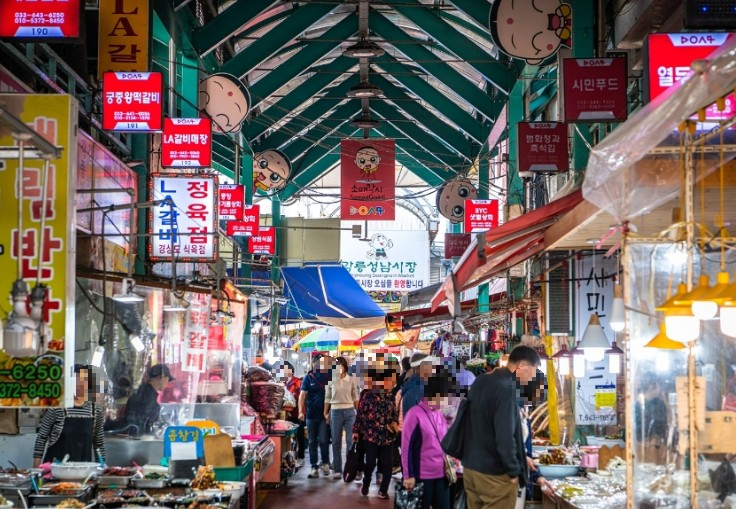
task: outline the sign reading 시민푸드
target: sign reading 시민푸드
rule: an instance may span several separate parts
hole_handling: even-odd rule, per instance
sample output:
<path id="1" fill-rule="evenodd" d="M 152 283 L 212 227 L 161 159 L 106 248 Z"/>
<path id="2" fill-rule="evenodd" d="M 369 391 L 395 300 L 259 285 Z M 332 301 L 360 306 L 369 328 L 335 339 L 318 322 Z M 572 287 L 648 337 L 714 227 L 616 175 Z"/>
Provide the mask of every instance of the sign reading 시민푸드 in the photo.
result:
<path id="1" fill-rule="evenodd" d="M 407 292 L 428 286 L 430 282 L 429 233 L 425 231 L 385 231 L 373 233 L 369 241 L 353 238 L 350 232 L 342 231 L 340 238 L 340 259 L 342 264 L 356 280 L 361 287 L 368 292 L 377 291 Z"/>
<path id="2" fill-rule="evenodd" d="M 98 72 L 98 79 L 102 79 L 104 72 L 144 72 L 149 70 L 149 36 L 151 11 L 149 0 L 99 0 Z"/>
<path id="3" fill-rule="evenodd" d="M 498 226 L 499 218 L 499 207 L 498 200 L 465 200 L 465 233 L 478 233 L 487 231 Z"/>
<path id="4" fill-rule="evenodd" d="M 396 176 L 395 159 L 395 141 L 387 139 L 343 139 L 341 143 L 341 162 L 340 167 L 341 189 L 341 220 L 395 220 L 395 180 Z"/>
<path id="5" fill-rule="evenodd" d="M 518 134 L 517 152 L 518 171 L 527 172 L 538 172 L 549 173 L 564 172 L 569 170 L 567 125 L 559 122 L 520 122 L 517 124 Z"/>
<path id="6" fill-rule="evenodd" d="M 42 160 L 26 158 L 21 180 L 17 160 L 7 159 L 0 167 L 0 186 L 3 206 L 9 211 L 16 211 L 21 185 L 23 193 L 23 230 L 19 247 L 16 213 L 5 213 L 0 220 L 0 275 L 0 288 L 9 293 L 17 274 L 20 250 L 22 254 L 22 274 L 29 287 L 35 286 L 37 277 L 48 289 L 43 311 L 44 321 L 50 332 L 38 351 L 38 355 L 21 358 L 9 357 L 6 351 L 0 350 L 0 407 L 50 407 L 71 406 L 75 383 L 70 371 L 74 358 L 75 316 L 73 303 L 75 292 L 75 220 L 72 210 L 76 186 L 76 157 L 77 103 L 70 95 L 45 95 L 9 94 L 0 96 L 0 101 L 6 110 L 56 146 L 62 148 L 60 157 L 50 161 L 47 178 L 48 186 L 46 204 L 42 203 L 43 172 L 44 164 Z M 17 146 L 10 130 L 0 124 L 0 146 Z M 43 251 L 39 254 L 41 221 L 43 214 L 46 221 L 43 234 Z M 5 348 L 9 347 L 6 335 Z"/>
<path id="7" fill-rule="evenodd" d="M 622 121 L 627 119 L 627 60 L 624 56 L 614 58 L 567 58 L 563 60 L 563 76 L 565 121 L 570 122 Z"/>
<path id="8" fill-rule="evenodd" d="M 162 75 L 158 72 L 131 73 L 127 72 L 105 73 L 103 80 L 103 129 L 112 131 L 145 132 L 156 132 L 162 130 L 163 108 L 162 85 Z"/>
<path id="9" fill-rule="evenodd" d="M 80 8 L 80 0 L 2 0 L 0 4 L 0 37 L 5 38 L 31 39 L 50 40 L 76 39 L 80 37 L 80 17 L 83 12 Z"/>
<path id="10" fill-rule="evenodd" d="M 214 176 L 152 176 L 151 198 L 155 201 L 166 200 L 151 209 L 150 220 L 152 234 L 149 245 L 149 254 L 152 261 L 172 261 L 172 251 L 178 261 L 212 261 L 216 259 L 217 225 L 217 182 Z M 169 204 L 169 200 L 173 201 L 173 209 Z"/>

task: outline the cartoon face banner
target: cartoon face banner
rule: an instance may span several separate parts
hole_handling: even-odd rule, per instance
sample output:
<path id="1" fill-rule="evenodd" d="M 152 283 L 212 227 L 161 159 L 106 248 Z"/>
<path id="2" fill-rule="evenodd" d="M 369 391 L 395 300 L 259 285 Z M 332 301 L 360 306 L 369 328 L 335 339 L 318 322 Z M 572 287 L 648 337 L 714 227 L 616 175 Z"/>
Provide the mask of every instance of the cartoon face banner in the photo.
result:
<path id="1" fill-rule="evenodd" d="M 437 194 L 437 203 L 436 207 L 439 214 L 446 218 L 452 223 L 459 223 L 463 222 L 465 211 L 465 200 L 472 200 L 477 198 L 477 191 L 471 181 L 464 177 L 456 177 L 443 185 L 439 190 Z"/>
<path id="2" fill-rule="evenodd" d="M 341 220 L 395 220 L 395 141 L 384 139 L 347 139 L 341 141 Z"/>
<path id="3" fill-rule="evenodd" d="M 512 57 L 521 59 L 532 65 L 539 64 L 549 57 L 557 53 L 560 46 L 571 47 L 572 8 L 561 0 L 494 0 L 491 7 L 490 22 L 490 30 L 493 40 L 501 51 Z"/>
<path id="4" fill-rule="evenodd" d="M 250 94 L 242 82 L 235 76 L 224 73 L 217 73 L 210 76 L 200 82 L 199 89 L 199 108 L 204 114 L 203 116 L 211 118 L 212 122 L 212 133 L 219 134 L 235 133 L 239 132 L 251 106 Z"/>
<path id="5" fill-rule="evenodd" d="M 286 185 L 291 174 L 291 163 L 285 154 L 277 150 L 271 149 L 255 154 L 253 160 L 253 172 L 254 192 L 261 191 L 269 194 L 277 191 L 283 189 Z"/>

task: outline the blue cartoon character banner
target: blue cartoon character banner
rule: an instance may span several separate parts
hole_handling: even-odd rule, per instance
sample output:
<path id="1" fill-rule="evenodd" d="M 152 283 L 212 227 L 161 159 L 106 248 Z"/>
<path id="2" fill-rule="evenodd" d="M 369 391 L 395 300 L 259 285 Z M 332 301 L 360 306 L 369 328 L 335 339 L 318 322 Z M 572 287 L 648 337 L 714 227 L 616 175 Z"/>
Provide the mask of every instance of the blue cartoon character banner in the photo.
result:
<path id="1" fill-rule="evenodd" d="M 436 206 L 439 214 L 446 218 L 452 223 L 459 223 L 463 222 L 465 211 L 465 200 L 472 200 L 477 198 L 477 190 L 470 180 L 464 177 L 456 177 L 443 185 L 437 192 L 437 202 Z"/>
<path id="2" fill-rule="evenodd" d="M 490 23 L 490 30 L 493 40 L 500 51 L 512 57 L 524 60 L 530 65 L 537 65 L 558 52 L 560 46 L 571 47 L 572 8 L 561 0 L 494 0 L 491 6 Z"/>
<path id="3" fill-rule="evenodd" d="M 282 189 L 286 186 L 289 177 L 291 173 L 291 163 L 286 155 L 279 151 L 274 149 L 270 149 L 255 154 L 253 160 L 253 168 L 254 192 L 259 191 L 267 193 L 272 193 Z"/>
<path id="4" fill-rule="evenodd" d="M 240 131 L 249 111 L 251 104 L 250 94 L 242 82 L 235 76 L 224 73 L 216 73 L 201 81 L 199 85 L 199 109 L 212 119 L 213 133 L 218 134 L 236 133 Z"/>

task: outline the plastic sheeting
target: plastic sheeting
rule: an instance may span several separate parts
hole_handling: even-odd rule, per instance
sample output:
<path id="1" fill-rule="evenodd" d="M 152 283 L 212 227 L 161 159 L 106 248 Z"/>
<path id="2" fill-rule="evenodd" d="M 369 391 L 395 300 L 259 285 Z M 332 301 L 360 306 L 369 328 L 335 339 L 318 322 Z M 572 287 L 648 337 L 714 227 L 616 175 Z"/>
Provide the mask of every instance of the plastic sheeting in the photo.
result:
<path id="1" fill-rule="evenodd" d="M 732 92 L 736 86 L 736 38 L 713 54 L 704 72 L 693 72 L 677 86 L 672 88 L 641 109 L 626 122 L 591 150 L 585 180 L 582 187 L 584 198 L 609 213 L 620 222 L 645 214 L 677 196 L 681 187 L 680 172 L 676 171 L 682 157 L 677 151 L 670 155 L 651 155 L 653 149 L 664 146 L 678 147 L 680 140 L 678 126 L 696 112 Z M 711 154 L 703 159 L 704 167 L 698 167 L 701 176 L 718 166 L 718 154 Z M 702 161 L 698 155 L 698 165 Z"/>

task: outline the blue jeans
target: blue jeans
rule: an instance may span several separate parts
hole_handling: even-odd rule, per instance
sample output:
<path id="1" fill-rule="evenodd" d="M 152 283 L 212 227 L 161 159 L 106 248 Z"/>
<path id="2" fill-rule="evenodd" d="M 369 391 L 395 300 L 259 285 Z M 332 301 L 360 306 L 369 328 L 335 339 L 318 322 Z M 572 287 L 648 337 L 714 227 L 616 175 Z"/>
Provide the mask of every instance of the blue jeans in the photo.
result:
<path id="1" fill-rule="evenodd" d="M 324 418 L 312 419 L 306 419 L 309 445 L 309 457 L 312 468 L 317 468 L 320 464 L 318 454 L 318 447 L 321 454 L 322 464 L 329 464 L 329 440 L 326 421 Z"/>
<path id="2" fill-rule="evenodd" d="M 333 468 L 335 472 L 342 473 L 342 446 L 341 442 L 343 430 L 345 434 L 346 451 L 350 450 L 353 444 L 352 437 L 352 431 L 356 416 L 356 412 L 354 408 L 346 409 L 332 409 L 330 413 L 330 420 L 332 437 Z"/>

